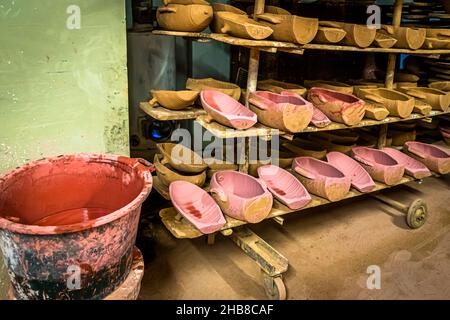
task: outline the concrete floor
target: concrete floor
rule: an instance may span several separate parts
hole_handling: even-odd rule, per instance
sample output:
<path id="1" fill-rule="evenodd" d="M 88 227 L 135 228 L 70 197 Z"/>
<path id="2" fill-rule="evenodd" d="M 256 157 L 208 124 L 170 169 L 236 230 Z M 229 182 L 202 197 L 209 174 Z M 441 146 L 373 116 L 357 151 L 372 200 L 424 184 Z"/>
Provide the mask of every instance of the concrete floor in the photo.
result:
<path id="1" fill-rule="evenodd" d="M 389 192 L 390 196 L 405 203 L 420 197 L 427 202 L 429 210 L 428 222 L 421 229 L 412 230 L 407 227 L 403 214 L 369 197 L 365 197 L 321 208 L 312 209 L 302 214 L 291 214 L 286 217 L 285 225 L 281 226 L 272 221 L 267 221 L 250 228 L 289 259 L 289 268 L 284 277 L 289 299 L 450 299 L 450 183 L 450 175 L 445 177 L 425 179 L 423 184 L 412 183 Z M 157 239 L 155 260 L 147 264 L 139 299 L 265 299 L 266 295 L 262 286 L 260 272 L 255 263 L 249 258 L 230 240 L 222 236 L 217 237 L 216 245 L 208 246 L 203 238 L 192 240 L 177 240 L 161 225 L 157 225 L 154 231 Z M 370 265 L 378 265 L 381 270 L 381 289 L 368 290 L 366 284 L 369 275 L 365 272 Z"/>

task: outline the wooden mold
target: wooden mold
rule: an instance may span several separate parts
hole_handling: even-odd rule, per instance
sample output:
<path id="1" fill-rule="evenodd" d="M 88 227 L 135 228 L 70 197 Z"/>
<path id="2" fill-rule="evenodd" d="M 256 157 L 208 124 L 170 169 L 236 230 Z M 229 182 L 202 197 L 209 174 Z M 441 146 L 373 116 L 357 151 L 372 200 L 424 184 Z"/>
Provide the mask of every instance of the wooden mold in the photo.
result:
<path id="1" fill-rule="evenodd" d="M 213 17 L 213 12 L 212 7 L 208 5 L 196 4 L 182 5 L 184 4 L 169 4 L 169 5 L 157 8 L 156 17 L 160 27 L 166 30 L 192 32 L 199 32 L 205 29 L 210 23 Z"/>
<path id="2" fill-rule="evenodd" d="M 336 91 L 339 92 L 347 94 L 353 94 L 353 86 L 340 82 L 335 81 L 315 80 L 304 80 L 304 86 L 307 88 L 318 87 Z"/>
<path id="3" fill-rule="evenodd" d="M 289 42 L 301 44 L 307 44 L 313 40 L 318 30 L 318 19 L 312 18 L 308 18 L 292 15 L 275 14 L 269 13 L 266 13 L 257 15 L 258 21 L 271 28 L 272 28 L 273 32 L 270 38 L 279 41 Z"/>
<path id="4" fill-rule="evenodd" d="M 239 101 L 241 94 L 241 88 L 235 84 L 227 82 L 216 80 L 212 78 L 196 79 L 188 78 L 186 84 L 186 88 L 190 90 L 198 91 L 207 90 L 212 90 L 219 91 L 230 96 L 235 99 Z"/>
<path id="5" fill-rule="evenodd" d="M 397 39 L 385 33 L 380 32 L 376 32 L 376 34 L 374 42 L 378 47 L 383 48 L 390 48 L 394 46 L 397 42 Z"/>
<path id="6" fill-rule="evenodd" d="M 310 157 L 299 157 L 294 159 L 292 166 L 296 176 L 309 192 L 332 201 L 338 201 L 344 199 L 350 189 L 351 183 L 350 177 L 345 176 L 342 172 L 332 165 L 326 162 Z"/>
<path id="7" fill-rule="evenodd" d="M 159 151 L 163 157 L 159 161 L 164 165 L 168 163 L 173 168 L 178 171 L 186 173 L 199 173 L 206 170 L 207 166 L 199 155 L 190 149 L 186 147 L 181 144 L 167 143 L 160 143 L 156 145 Z"/>
<path id="8" fill-rule="evenodd" d="M 149 103 L 153 107 L 158 104 L 168 109 L 173 110 L 180 110 L 185 109 L 193 105 L 198 97 L 199 93 L 198 91 L 184 90 L 179 91 L 159 90 L 151 90 L 152 98 Z"/>
<path id="9" fill-rule="evenodd" d="M 352 142 L 348 143 L 338 143 L 332 140 L 328 140 L 318 137 L 314 134 L 310 134 L 308 137 L 311 142 L 315 143 L 320 146 L 327 150 L 328 152 L 333 151 L 335 151 L 343 153 L 348 154 L 351 152 L 352 148 L 356 146 L 356 144 Z"/>
<path id="10" fill-rule="evenodd" d="M 216 12 L 222 11 L 236 13 L 234 14 L 247 15 L 246 12 L 240 9 L 230 5 L 221 3 L 214 3 L 212 4 L 213 8 L 213 11 Z"/>
<path id="11" fill-rule="evenodd" d="M 399 117 L 404 118 L 410 116 L 414 108 L 414 98 L 394 90 L 382 88 L 375 89 L 362 89 L 356 90 L 357 95 L 361 98 L 375 102 L 385 106 L 388 111 L 390 115 Z"/>
<path id="12" fill-rule="evenodd" d="M 404 143 L 408 141 L 414 141 L 416 138 L 416 130 L 411 130 L 405 131 L 395 130 L 389 129 L 388 133 L 392 138 L 392 145 L 395 146 L 403 146 Z"/>
<path id="13" fill-rule="evenodd" d="M 383 104 L 379 103 L 375 103 L 370 101 L 365 100 L 365 117 L 371 119 L 377 120 L 380 121 L 386 119 L 389 114 L 389 111 L 385 108 Z"/>
<path id="14" fill-rule="evenodd" d="M 404 153 L 396 149 L 392 148 L 384 148 L 381 150 L 388 154 L 393 158 L 400 164 L 405 166 L 405 173 L 417 179 L 422 179 L 431 175 L 430 171 L 425 165 Z"/>
<path id="15" fill-rule="evenodd" d="M 308 100 L 312 102 L 314 106 L 321 110 L 327 117 L 336 122 L 343 123 L 349 126 L 358 124 L 364 116 L 365 110 L 365 104 L 363 101 L 352 95 L 342 93 L 335 91 L 322 88 L 312 87 L 308 93 Z"/>
<path id="16" fill-rule="evenodd" d="M 185 5 L 195 4 L 202 5 L 209 5 L 209 2 L 208 2 L 204 0 L 163 0 L 164 5 L 174 4 Z"/>
<path id="17" fill-rule="evenodd" d="M 299 132 L 306 128 L 309 124 L 313 115 L 313 107 L 311 103 L 305 100 L 301 96 L 283 95 L 274 93 L 267 91 L 257 91 L 250 93 L 249 99 L 250 105 L 250 109 L 256 113 L 259 121 L 265 125 L 285 131 L 294 133 Z"/>
<path id="18" fill-rule="evenodd" d="M 266 5 L 264 7 L 264 12 L 267 13 L 285 15 L 291 15 L 291 13 L 289 11 L 282 8 L 276 6 Z M 249 14 L 253 14 L 254 12 L 254 6 L 250 6 L 248 7 L 247 8 L 247 13 Z"/>
<path id="19" fill-rule="evenodd" d="M 447 93 L 450 92 L 450 81 L 436 81 L 428 84 L 428 87 L 435 89 L 436 89 L 447 92 Z"/>
<path id="20" fill-rule="evenodd" d="M 294 93 L 304 97 L 307 93 L 307 89 L 304 87 L 300 85 L 289 83 L 271 79 L 266 79 L 268 80 L 262 80 L 257 82 L 257 88 L 260 90 L 269 91 L 280 94 L 284 91 L 286 91 Z"/>

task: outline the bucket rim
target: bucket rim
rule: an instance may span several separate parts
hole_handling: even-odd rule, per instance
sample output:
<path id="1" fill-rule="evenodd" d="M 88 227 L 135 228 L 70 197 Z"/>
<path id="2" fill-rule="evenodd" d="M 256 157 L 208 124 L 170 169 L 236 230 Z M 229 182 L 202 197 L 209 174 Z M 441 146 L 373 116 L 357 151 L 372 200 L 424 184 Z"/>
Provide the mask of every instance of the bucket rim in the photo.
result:
<path id="1" fill-rule="evenodd" d="M 99 227 L 124 217 L 127 213 L 138 209 L 146 199 L 151 192 L 153 183 L 152 173 L 154 170 L 153 164 L 146 160 L 141 158 L 132 158 L 125 156 L 109 154 L 91 153 L 76 153 L 72 154 L 62 155 L 52 157 L 48 157 L 29 162 L 9 172 L 4 175 L 0 175 L 0 191 L 4 183 L 17 174 L 24 172 L 45 162 L 61 160 L 61 159 L 70 160 L 82 159 L 88 161 L 93 161 L 109 163 L 119 163 L 130 168 L 142 178 L 143 182 L 143 187 L 139 194 L 128 204 L 106 215 L 96 219 L 78 223 L 59 226 L 45 226 L 31 225 L 14 222 L 0 216 L 0 230 L 6 230 L 14 233 L 34 235 L 44 235 L 48 236 L 78 232 L 93 228 Z"/>

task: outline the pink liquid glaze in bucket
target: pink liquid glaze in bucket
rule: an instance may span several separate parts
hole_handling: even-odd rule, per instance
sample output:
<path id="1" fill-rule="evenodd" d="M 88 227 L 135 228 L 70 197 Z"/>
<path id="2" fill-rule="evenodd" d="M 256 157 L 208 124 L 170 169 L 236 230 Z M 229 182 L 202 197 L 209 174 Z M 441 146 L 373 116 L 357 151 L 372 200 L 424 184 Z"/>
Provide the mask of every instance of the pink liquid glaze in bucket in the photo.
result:
<path id="1" fill-rule="evenodd" d="M 145 160 L 110 155 L 88 154 L 79 154 L 49 158 L 32 162 L 21 167 L 0 178 L 0 245 L 16 299 L 102 299 L 115 290 L 125 279 L 131 268 L 133 248 L 136 238 L 141 206 L 151 191 L 153 166 Z"/>

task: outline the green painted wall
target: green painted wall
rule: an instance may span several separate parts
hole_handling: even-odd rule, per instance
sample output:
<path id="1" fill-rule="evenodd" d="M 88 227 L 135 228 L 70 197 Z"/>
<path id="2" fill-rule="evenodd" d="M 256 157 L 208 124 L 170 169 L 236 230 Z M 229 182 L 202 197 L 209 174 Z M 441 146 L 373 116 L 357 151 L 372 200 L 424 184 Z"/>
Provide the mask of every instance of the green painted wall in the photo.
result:
<path id="1" fill-rule="evenodd" d="M 0 0 L 0 174 L 31 160 L 48 156 L 79 152 L 91 152 L 112 153 L 129 155 L 126 47 L 125 0 Z M 67 20 L 73 22 L 73 11 L 67 12 L 69 5 L 77 5 L 80 9 L 80 29 L 67 29 Z M 2 274 L 0 270 L 0 300 L 2 296 Z"/>

